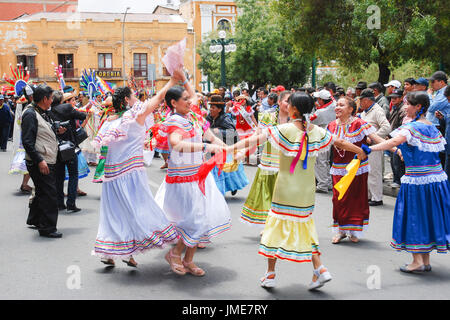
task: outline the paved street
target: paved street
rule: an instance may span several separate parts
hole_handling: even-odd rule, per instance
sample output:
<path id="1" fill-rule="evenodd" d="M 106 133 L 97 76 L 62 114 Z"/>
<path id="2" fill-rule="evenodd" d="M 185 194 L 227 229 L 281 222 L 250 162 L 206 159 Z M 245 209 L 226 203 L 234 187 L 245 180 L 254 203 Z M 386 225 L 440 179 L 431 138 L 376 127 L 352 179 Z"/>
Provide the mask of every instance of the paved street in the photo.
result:
<path id="1" fill-rule="evenodd" d="M 145 255 L 136 257 L 139 267 L 133 270 L 118 260 L 115 268 L 105 268 L 98 258 L 91 255 L 97 232 L 101 185 L 91 183 L 93 171 L 89 177 L 80 181 L 80 188 L 87 192 L 89 196 L 78 199 L 77 205 L 84 210 L 75 214 L 59 213 L 58 230 L 63 233 L 63 238 L 54 240 L 39 237 L 37 231 L 29 229 L 26 225 L 28 196 L 21 195 L 18 191 L 22 177 L 6 174 L 13 155 L 10 144 L 8 153 L 0 153 L 0 182 L 1 223 L 0 244 L 3 253 L 0 268 L 0 299 L 196 299 L 268 300 L 273 299 L 290 300 L 315 299 L 447 299 L 450 295 L 450 279 L 449 256 L 433 253 L 430 260 L 434 270 L 428 274 L 414 275 L 400 273 L 397 268 L 411 259 L 409 254 L 396 252 L 389 247 L 395 198 L 385 197 L 383 207 L 371 208 L 370 226 L 365 238 L 358 245 L 345 241 L 338 245 L 331 244 L 332 203 L 330 195 L 317 194 L 315 215 L 323 261 L 335 278 L 320 291 L 312 293 L 306 289 L 312 275 L 312 265 L 279 261 L 277 267 L 277 287 L 269 292 L 259 287 L 259 278 L 265 273 L 266 259 L 257 254 L 259 242 L 259 229 L 250 227 L 239 222 L 240 210 L 244 202 L 250 186 L 233 197 L 227 193 L 227 200 L 232 211 L 233 225 L 231 230 L 217 238 L 207 249 L 197 251 L 196 262 L 208 272 L 204 278 L 197 278 L 188 275 L 181 277 L 172 273 L 163 257 L 167 250 L 154 250 Z M 162 165 L 160 159 L 156 159 L 148 171 L 149 183 L 154 194 L 166 173 L 158 168 Z M 246 171 L 251 182 L 257 168 L 247 166 Z M 81 281 L 77 289 L 77 279 Z"/>

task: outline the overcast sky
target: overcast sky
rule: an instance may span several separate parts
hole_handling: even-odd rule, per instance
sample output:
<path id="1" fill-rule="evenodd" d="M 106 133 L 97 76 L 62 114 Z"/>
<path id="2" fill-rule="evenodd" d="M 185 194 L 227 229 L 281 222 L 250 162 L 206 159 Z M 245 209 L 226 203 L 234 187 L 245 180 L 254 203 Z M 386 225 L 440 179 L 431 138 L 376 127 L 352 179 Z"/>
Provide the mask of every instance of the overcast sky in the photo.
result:
<path id="1" fill-rule="evenodd" d="M 152 12 L 156 5 L 160 4 L 164 5 L 168 1 L 164 0 L 93 0 L 79 0 L 78 3 L 80 12 L 106 12 L 119 13 L 125 12 L 126 8 L 128 7 L 132 8 L 127 12 L 141 13 L 145 13 Z M 179 0 L 171 0 L 175 5 L 179 5 Z"/>

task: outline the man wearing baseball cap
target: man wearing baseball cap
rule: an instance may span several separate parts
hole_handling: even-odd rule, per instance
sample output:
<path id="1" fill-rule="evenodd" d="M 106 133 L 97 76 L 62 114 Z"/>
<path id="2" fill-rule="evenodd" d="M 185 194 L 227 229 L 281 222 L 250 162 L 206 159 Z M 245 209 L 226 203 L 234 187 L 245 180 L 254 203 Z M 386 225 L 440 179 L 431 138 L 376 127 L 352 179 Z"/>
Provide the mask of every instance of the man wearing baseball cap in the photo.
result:
<path id="1" fill-rule="evenodd" d="M 384 87 L 386 87 L 386 96 L 387 96 L 391 95 L 394 89 L 400 89 L 401 87 L 401 82 L 397 80 L 393 80 L 388 83 L 389 84 L 384 84 Z"/>
<path id="2" fill-rule="evenodd" d="M 280 85 L 279 85 L 274 89 L 276 90 L 274 90 L 277 95 L 279 96 L 281 93 L 282 92 L 286 90 L 284 86 Z"/>
<path id="3" fill-rule="evenodd" d="M 359 97 L 360 96 L 362 91 L 367 88 L 367 82 L 361 81 L 356 85 L 355 90 L 356 97 Z"/>
<path id="4" fill-rule="evenodd" d="M 429 82 L 426 78 L 420 77 L 421 78 L 415 79 L 414 87 L 414 91 L 427 91 L 429 86 Z"/>
<path id="5" fill-rule="evenodd" d="M 316 110 L 310 117 L 311 123 L 312 123 L 326 129 L 329 123 L 336 119 L 335 109 L 336 105 L 329 90 L 324 89 L 313 93 L 313 97 L 317 99 L 317 105 Z M 332 190 L 332 183 L 330 171 L 330 152 L 324 152 L 319 154 L 316 161 L 315 172 L 317 183 L 316 193 L 328 193 L 329 190 Z"/>
<path id="6" fill-rule="evenodd" d="M 442 71 L 436 71 L 429 79 L 431 88 L 435 93 L 434 97 L 431 102 L 430 106 L 427 112 L 427 120 L 431 121 L 435 126 L 439 127 L 439 120 L 435 116 L 436 111 L 440 111 L 444 114 L 448 113 L 448 108 L 450 108 L 450 105 L 447 99 L 444 95 L 444 92 L 447 86 L 448 79 L 446 74 Z"/>

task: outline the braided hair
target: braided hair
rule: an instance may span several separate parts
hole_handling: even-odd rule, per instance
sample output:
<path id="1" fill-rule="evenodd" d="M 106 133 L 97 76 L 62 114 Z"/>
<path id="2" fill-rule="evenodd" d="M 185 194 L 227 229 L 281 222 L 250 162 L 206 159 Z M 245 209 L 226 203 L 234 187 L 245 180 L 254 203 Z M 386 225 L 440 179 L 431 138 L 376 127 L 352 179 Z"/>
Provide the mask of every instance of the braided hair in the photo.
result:
<path id="1" fill-rule="evenodd" d="M 288 101 L 291 106 L 296 108 L 300 115 L 300 119 L 302 122 L 303 127 L 305 131 L 306 133 L 307 131 L 307 124 L 306 115 L 311 113 L 313 109 L 314 105 L 314 101 L 312 97 L 309 95 L 303 92 L 296 92 L 292 94 L 291 94 Z"/>
<path id="2" fill-rule="evenodd" d="M 120 87 L 115 90 L 115 91 L 112 98 L 113 100 L 113 109 L 114 107 L 116 113 L 119 113 L 126 110 L 127 105 L 126 104 L 125 98 L 131 98 L 132 90 L 128 87 Z"/>
<path id="3" fill-rule="evenodd" d="M 412 121 L 414 122 L 420 119 L 421 116 L 426 113 L 428 109 L 430 104 L 430 100 L 428 94 L 424 91 L 417 91 L 413 92 L 409 92 L 406 97 L 408 103 L 412 105 L 413 106 L 421 105 L 421 110 L 417 113 L 416 118 Z"/>

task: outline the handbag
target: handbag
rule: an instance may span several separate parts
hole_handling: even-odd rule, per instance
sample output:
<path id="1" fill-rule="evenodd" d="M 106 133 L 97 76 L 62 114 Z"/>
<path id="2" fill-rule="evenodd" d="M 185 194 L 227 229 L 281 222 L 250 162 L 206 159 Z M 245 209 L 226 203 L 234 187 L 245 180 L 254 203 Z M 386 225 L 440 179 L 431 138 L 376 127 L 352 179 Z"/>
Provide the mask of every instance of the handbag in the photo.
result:
<path id="1" fill-rule="evenodd" d="M 81 127 L 76 130 L 76 141 L 79 146 L 82 142 L 84 142 L 88 137 L 88 135 L 86 131 L 83 127 Z"/>
<path id="2" fill-rule="evenodd" d="M 76 149 L 74 144 L 72 142 L 68 141 L 60 141 L 58 147 L 58 160 L 61 162 L 67 162 L 71 160 L 73 160 L 76 155 L 75 149 Z"/>

